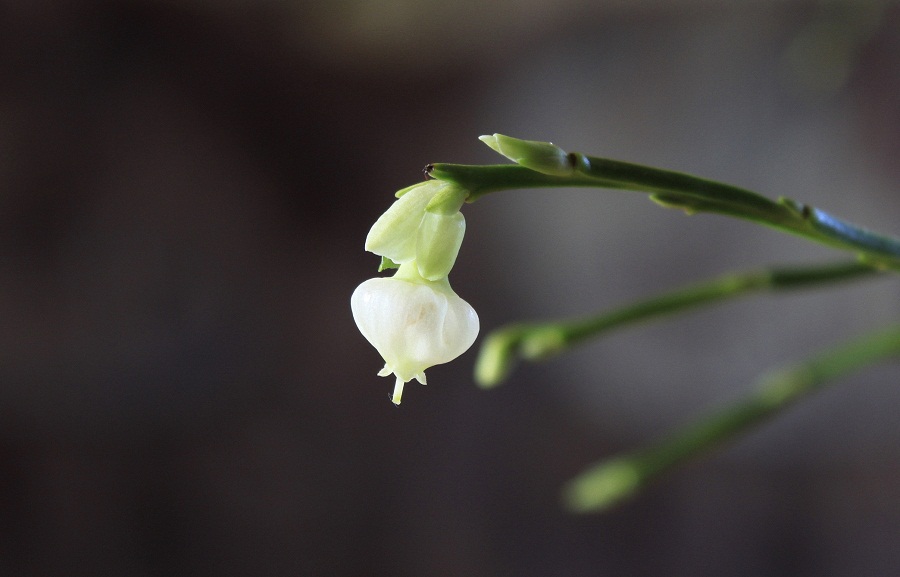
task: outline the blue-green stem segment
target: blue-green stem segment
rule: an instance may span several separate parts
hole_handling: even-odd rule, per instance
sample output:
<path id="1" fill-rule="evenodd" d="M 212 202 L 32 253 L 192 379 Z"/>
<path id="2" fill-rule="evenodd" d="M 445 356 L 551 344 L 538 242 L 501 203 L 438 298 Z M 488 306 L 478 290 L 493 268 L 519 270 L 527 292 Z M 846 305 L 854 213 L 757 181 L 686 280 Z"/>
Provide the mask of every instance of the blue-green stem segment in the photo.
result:
<path id="1" fill-rule="evenodd" d="M 900 360 L 900 325 L 855 340 L 810 360 L 770 374 L 760 380 L 754 393 L 734 404 L 711 414 L 689 425 L 658 444 L 637 452 L 613 458 L 593 466 L 570 481 L 563 490 L 563 502 L 567 509 L 576 513 L 598 512 L 610 508 L 629 498 L 665 473 L 727 442 L 733 441 L 756 425 L 779 414 L 799 400 L 821 389 L 832 381 L 873 363 L 890 359 Z"/>
<path id="2" fill-rule="evenodd" d="M 748 190 L 682 173 L 570 152 L 567 157 L 572 167 L 572 174 L 560 175 L 544 174 L 519 165 L 479 165 L 433 164 L 426 167 L 425 172 L 429 177 L 456 183 L 469 191 L 467 201 L 471 202 L 486 194 L 503 190 L 543 187 L 597 187 L 649 193 L 654 201 L 662 206 L 680 209 L 689 214 L 701 212 L 717 213 L 752 221 L 834 247 L 852 251 L 874 265 L 900 271 L 900 239 L 874 233 L 836 218 L 816 208 L 785 198 L 775 201 Z"/>
<path id="3" fill-rule="evenodd" d="M 496 386 L 508 377 L 518 359 L 531 360 L 543 360 L 614 329 L 674 313 L 761 291 L 780 291 L 804 288 L 874 275 L 878 270 L 864 264 L 853 261 L 814 266 L 770 268 L 756 271 L 727 274 L 705 282 L 695 284 L 603 313 L 573 320 L 512 324 L 493 331 L 483 342 L 475 368 L 475 381 L 484 388 Z"/>

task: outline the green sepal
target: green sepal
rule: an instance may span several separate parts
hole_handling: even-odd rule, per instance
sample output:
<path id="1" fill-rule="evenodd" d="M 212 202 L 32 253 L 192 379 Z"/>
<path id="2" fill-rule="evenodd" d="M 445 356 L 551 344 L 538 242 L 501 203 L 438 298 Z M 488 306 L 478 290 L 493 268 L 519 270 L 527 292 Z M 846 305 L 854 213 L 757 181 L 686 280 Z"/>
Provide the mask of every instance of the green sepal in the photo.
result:
<path id="1" fill-rule="evenodd" d="M 386 257 L 382 256 L 378 271 L 379 272 L 390 269 L 397 269 L 400 265 L 394 262 L 390 259 Z"/>

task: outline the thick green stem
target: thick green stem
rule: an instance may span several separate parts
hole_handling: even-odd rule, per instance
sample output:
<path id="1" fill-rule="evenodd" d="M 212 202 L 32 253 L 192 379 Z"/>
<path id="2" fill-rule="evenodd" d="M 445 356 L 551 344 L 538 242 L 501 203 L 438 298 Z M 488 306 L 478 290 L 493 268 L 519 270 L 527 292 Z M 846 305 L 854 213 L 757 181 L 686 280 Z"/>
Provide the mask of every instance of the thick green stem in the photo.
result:
<path id="1" fill-rule="evenodd" d="M 600 186 L 604 181 L 612 188 L 618 184 L 611 180 L 606 181 L 594 176 L 583 174 L 574 174 L 567 176 L 553 176 L 537 172 L 515 164 L 491 165 L 465 165 L 440 163 L 426 166 L 424 171 L 427 175 L 436 179 L 455 182 L 470 192 L 467 201 L 471 202 L 486 194 L 506 190 L 549 187 L 585 187 Z"/>
<path id="2" fill-rule="evenodd" d="M 689 214 L 701 212 L 717 213 L 748 220 L 834 247 L 853 251 L 873 265 L 900 271 L 900 240 L 873 232 L 840 220 L 816 208 L 785 198 L 775 201 L 745 189 L 681 173 L 624 162 L 570 153 L 572 172 L 566 175 L 548 175 L 517 165 L 480 165 L 434 164 L 426 167 L 427 174 L 434 178 L 455 182 L 469 191 L 468 203 L 486 194 L 503 190 L 542 187 L 599 187 L 649 193 L 654 201 L 663 206 L 680 209 Z"/>
<path id="3" fill-rule="evenodd" d="M 575 512 L 598 512 L 613 506 L 628 498 L 666 472 L 706 453 L 719 445 L 734 440 L 754 426 L 779 414 L 797 401 L 822 388 L 833 380 L 876 362 L 900 356 L 900 325 L 859 339 L 808 361 L 763 377 L 753 394 L 676 432 L 667 439 L 647 449 L 608 460 L 591 467 L 571 481 L 564 489 L 563 496 L 566 507 Z"/>
<path id="4" fill-rule="evenodd" d="M 496 386 L 509 375 L 517 359 L 536 360 L 545 359 L 613 329 L 670 314 L 757 292 L 791 290 L 848 280 L 876 273 L 876 269 L 856 261 L 833 264 L 805 267 L 781 267 L 741 273 L 733 273 L 644 300 L 607 312 L 576 320 L 515 324 L 500 328 L 488 335 L 481 349 L 475 372 L 476 383 L 484 387 Z"/>

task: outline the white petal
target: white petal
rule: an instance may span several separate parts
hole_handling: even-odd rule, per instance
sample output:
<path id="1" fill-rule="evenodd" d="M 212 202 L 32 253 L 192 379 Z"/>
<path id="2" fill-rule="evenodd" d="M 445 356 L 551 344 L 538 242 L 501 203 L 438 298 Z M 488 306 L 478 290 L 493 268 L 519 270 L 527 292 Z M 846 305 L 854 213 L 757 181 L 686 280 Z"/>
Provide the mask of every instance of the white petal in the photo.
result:
<path id="1" fill-rule="evenodd" d="M 371 279 L 363 283 L 354 291 L 351 302 L 354 319 L 362 333 L 379 352 L 392 372 L 405 382 L 421 375 L 424 382 L 423 371 L 431 366 L 448 362 L 459 356 L 471 346 L 477 336 L 479 323 L 477 315 L 470 305 L 456 295 L 445 281 L 431 282 L 415 282 L 392 277 Z"/>

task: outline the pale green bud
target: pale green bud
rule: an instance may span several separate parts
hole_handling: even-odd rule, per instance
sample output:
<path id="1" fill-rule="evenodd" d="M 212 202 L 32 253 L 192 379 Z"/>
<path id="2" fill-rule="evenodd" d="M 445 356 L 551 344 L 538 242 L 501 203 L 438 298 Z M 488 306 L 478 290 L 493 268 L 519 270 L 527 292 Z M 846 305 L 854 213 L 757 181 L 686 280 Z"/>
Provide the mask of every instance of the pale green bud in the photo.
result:
<path id="1" fill-rule="evenodd" d="M 483 135 L 478 138 L 495 151 L 522 166 L 543 174 L 554 176 L 566 176 L 574 173 L 574 168 L 568 157 L 567 153 L 559 147 L 549 142 L 523 140 L 496 133 L 492 135 Z"/>
<path id="2" fill-rule="evenodd" d="M 498 385 L 506 379 L 513 369 L 517 358 L 517 353 L 521 332 L 518 326 L 494 331 L 483 340 L 475 367 L 474 374 L 476 383 L 483 388 L 490 388 Z"/>
<path id="3" fill-rule="evenodd" d="M 623 501 L 633 495 L 640 487 L 643 481 L 640 469 L 637 462 L 627 458 L 621 458 L 608 461 L 590 469 L 569 482 L 563 491 L 563 497 L 566 507 L 573 512 L 582 513 L 607 509 Z"/>
<path id="4" fill-rule="evenodd" d="M 415 263 L 402 264 L 395 277 L 370 279 L 362 283 L 351 296 L 351 306 L 354 319 L 362 334 L 379 352 L 386 364 L 378 374 L 385 377 L 393 373 L 396 377 L 392 401 L 396 404 L 400 403 L 404 384 L 413 379 L 426 384 L 425 371 L 429 367 L 451 361 L 466 351 L 473 343 L 479 331 L 479 319 L 474 309 L 454 292 L 445 277 L 435 282 L 423 279 L 417 273 Z"/>

